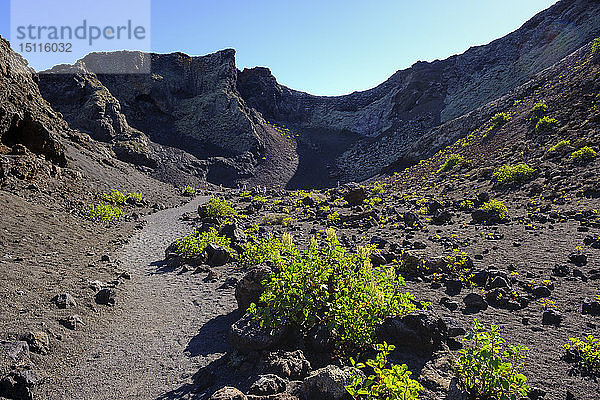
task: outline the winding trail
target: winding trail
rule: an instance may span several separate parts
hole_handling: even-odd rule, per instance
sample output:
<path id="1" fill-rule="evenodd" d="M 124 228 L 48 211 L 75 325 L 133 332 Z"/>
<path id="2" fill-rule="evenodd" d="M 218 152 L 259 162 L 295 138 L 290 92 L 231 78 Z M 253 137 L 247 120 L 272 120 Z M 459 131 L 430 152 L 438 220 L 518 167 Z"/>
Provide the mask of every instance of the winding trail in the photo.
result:
<path id="1" fill-rule="evenodd" d="M 186 398 L 186 394 L 181 390 L 200 367 L 219 357 L 226 350 L 228 328 L 232 321 L 235 301 L 233 288 L 221 288 L 224 277 L 213 283 L 203 282 L 207 273 L 191 273 L 161 272 L 157 262 L 163 259 L 165 248 L 177 238 L 190 232 L 192 228 L 189 223 L 179 219 L 183 214 L 195 211 L 198 205 L 209 198 L 198 198 L 183 206 L 158 212 L 147 217 L 147 225 L 133 237 L 117 256 L 123 270 L 131 271 L 132 279 L 119 289 L 115 310 L 104 317 L 90 334 L 87 349 L 79 363 L 70 371 L 65 371 L 65 393 L 61 394 L 61 399 L 165 399 Z"/>

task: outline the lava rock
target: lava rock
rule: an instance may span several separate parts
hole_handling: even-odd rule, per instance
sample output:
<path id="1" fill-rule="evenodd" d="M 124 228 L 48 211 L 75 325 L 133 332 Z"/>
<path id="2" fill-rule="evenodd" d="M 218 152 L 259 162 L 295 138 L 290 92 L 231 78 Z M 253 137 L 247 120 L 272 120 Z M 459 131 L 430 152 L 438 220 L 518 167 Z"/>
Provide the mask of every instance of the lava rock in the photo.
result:
<path id="1" fill-rule="evenodd" d="M 532 290 L 532 293 L 535 297 L 540 298 L 550 297 L 551 296 L 551 292 L 549 288 L 547 286 L 543 285 L 537 285 L 539 286 L 535 286 Z"/>
<path id="2" fill-rule="evenodd" d="M 498 210 L 476 209 L 470 214 L 474 223 L 485 224 L 496 224 L 506 222 L 507 218 L 501 215 L 501 214 Z"/>
<path id="3" fill-rule="evenodd" d="M 45 332 L 39 331 L 31 331 L 26 335 L 25 339 L 29 345 L 30 351 L 40 354 L 47 354 L 50 348 L 50 343 L 49 336 Z"/>
<path id="4" fill-rule="evenodd" d="M 306 399 L 350 400 L 351 398 L 345 387 L 351 383 L 353 378 L 356 374 L 360 374 L 364 376 L 361 371 L 351 367 L 339 367 L 332 364 L 315 371 L 308 377 L 303 382 L 300 389 Z"/>
<path id="5" fill-rule="evenodd" d="M 259 322 L 254 319 L 251 315 L 247 314 L 232 325 L 230 333 L 230 340 L 232 347 L 241 353 L 246 353 L 254 351 L 259 351 L 269 349 L 281 341 L 283 334 L 283 330 L 276 330 L 272 333 L 268 328 L 260 326 Z"/>
<path id="6" fill-rule="evenodd" d="M 569 275 L 570 271 L 569 267 L 567 265 L 561 264 L 556 264 L 552 270 L 552 273 L 556 276 L 561 277 L 565 277 Z"/>
<path id="7" fill-rule="evenodd" d="M 209 264 L 212 266 L 221 266 L 231 261 L 232 257 L 229 250 L 222 246 L 218 246 L 211 243 L 207 245 L 205 250 L 208 256 Z"/>
<path id="8" fill-rule="evenodd" d="M 311 363 L 305 358 L 304 354 L 300 349 L 292 352 L 280 351 L 266 353 L 261 359 L 259 363 L 261 373 L 268 374 L 274 374 L 285 379 L 296 380 L 300 380 L 305 378 L 311 370 Z"/>
<path id="9" fill-rule="evenodd" d="M 33 391 L 39 380 L 35 372 L 29 369 L 17 371 L 12 371 L 0 380 L 0 396 L 11 399 L 24 400 L 33 400 Z"/>
<path id="10" fill-rule="evenodd" d="M 52 300 L 56 305 L 57 307 L 61 309 L 65 309 L 69 307 L 76 307 L 77 305 L 76 301 L 75 300 L 71 295 L 67 293 L 63 293 L 63 294 L 56 295 Z"/>
<path id="11" fill-rule="evenodd" d="M 208 400 L 247 400 L 247 396 L 245 395 L 239 390 L 233 387 L 223 387 L 214 393 Z"/>
<path id="12" fill-rule="evenodd" d="M 480 294 L 474 293 L 470 293 L 463 299 L 463 303 L 464 303 L 466 308 L 470 310 L 475 310 L 480 311 L 488 309 L 488 304 L 484 298 Z"/>
<path id="13" fill-rule="evenodd" d="M 599 316 L 600 314 L 600 301 L 596 300 L 592 300 L 588 298 L 585 298 L 583 303 L 582 306 L 582 314 L 586 314 L 594 316 Z"/>
<path id="14" fill-rule="evenodd" d="M 262 282 L 265 277 L 272 272 L 271 268 L 267 266 L 258 266 L 247 272 L 239 281 L 236 286 L 235 292 L 235 296 L 239 309 L 243 311 L 247 310 L 251 303 L 258 304 L 260 296 L 264 293 L 265 288 Z"/>
<path id="15" fill-rule="evenodd" d="M 61 325 L 62 325 L 68 329 L 72 330 L 76 330 L 82 326 L 85 326 L 82 319 L 79 315 L 75 314 L 65 319 L 63 319 L 59 321 Z"/>
<path id="16" fill-rule="evenodd" d="M 495 276 L 491 281 L 488 286 L 488 289 L 504 288 L 508 288 L 509 286 L 508 280 L 504 277 L 500 276 Z"/>
<path id="17" fill-rule="evenodd" d="M 308 345 L 311 350 L 316 353 L 327 353 L 333 349 L 334 342 L 332 334 L 330 330 L 324 325 L 319 324 L 312 328 L 307 332 L 306 339 Z"/>
<path id="18" fill-rule="evenodd" d="M 97 304 L 105 305 L 109 305 L 111 306 L 115 304 L 116 302 L 116 290 L 113 288 L 107 288 L 100 290 L 95 296 L 95 300 Z"/>
<path id="19" fill-rule="evenodd" d="M 380 342 L 385 342 L 396 345 L 398 347 L 406 347 L 413 351 L 420 351 L 429 352 L 439 348 L 442 343 L 447 337 L 447 328 L 445 322 L 440 318 L 429 311 L 419 311 L 399 317 L 393 317 L 384 319 L 380 325 L 376 327 L 376 336 Z"/>
<path id="20" fill-rule="evenodd" d="M 355 183 L 348 184 L 345 192 L 343 196 L 345 201 L 351 206 L 360 205 L 366 199 L 368 194 L 366 188 L 363 187 Z"/>
<path id="21" fill-rule="evenodd" d="M 285 391 L 286 387 L 286 381 L 277 375 L 271 374 L 260 376 L 251 386 L 247 394 L 253 395 L 266 396 L 276 394 Z"/>
<path id="22" fill-rule="evenodd" d="M 570 253 L 568 257 L 570 262 L 578 266 L 583 266 L 587 264 L 587 255 L 581 251 L 578 251 L 580 250 Z"/>
<path id="23" fill-rule="evenodd" d="M 446 290 L 446 294 L 453 296 L 460 294 L 460 293 L 463 288 L 463 284 L 461 280 L 457 279 L 447 279 L 445 283 Z"/>
<path id="24" fill-rule="evenodd" d="M 560 325 L 560 322 L 561 324 L 563 318 L 560 312 L 554 309 L 549 309 L 544 311 L 542 318 L 542 324 L 547 325 Z"/>

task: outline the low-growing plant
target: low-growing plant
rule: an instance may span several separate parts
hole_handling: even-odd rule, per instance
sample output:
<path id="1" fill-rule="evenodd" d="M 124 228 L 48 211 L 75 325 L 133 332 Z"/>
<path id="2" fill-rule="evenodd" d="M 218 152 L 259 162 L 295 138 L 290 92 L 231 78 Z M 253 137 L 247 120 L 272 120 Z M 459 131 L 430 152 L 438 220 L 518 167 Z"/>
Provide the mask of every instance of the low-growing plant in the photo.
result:
<path id="1" fill-rule="evenodd" d="M 487 210 L 497 211 L 500 218 L 503 219 L 507 217 L 508 217 L 508 208 L 502 202 L 498 200 L 492 199 L 482 205 L 482 209 Z"/>
<path id="2" fill-rule="evenodd" d="M 201 255 L 209 244 L 213 244 L 226 247 L 226 248 L 230 249 L 231 242 L 229 238 L 223 237 L 218 235 L 218 231 L 214 228 L 211 227 L 208 231 L 202 232 L 195 230 L 191 233 L 176 241 L 177 245 L 176 253 L 181 256 L 189 258 Z"/>
<path id="3" fill-rule="evenodd" d="M 593 43 L 592 45 L 592 49 L 591 51 L 593 55 L 599 53 L 600 53 L 600 38 L 596 38 Z"/>
<path id="4" fill-rule="evenodd" d="M 545 116 L 538 120 L 538 121 L 535 129 L 537 133 L 541 133 L 550 131 L 558 126 L 559 122 L 555 119 L 547 116 Z"/>
<path id="5" fill-rule="evenodd" d="M 445 172 L 450 170 L 455 167 L 458 163 L 462 162 L 465 159 L 461 156 L 456 154 L 451 154 L 437 171 L 439 173 Z"/>
<path id="6" fill-rule="evenodd" d="M 340 214 L 336 211 L 327 215 L 327 221 L 334 224 L 337 223 L 341 220 Z"/>
<path id="7" fill-rule="evenodd" d="M 209 201 L 207 208 L 207 215 L 212 218 L 217 218 L 233 216 L 237 214 L 236 210 L 234 209 L 228 201 L 216 197 L 212 197 Z"/>
<path id="8" fill-rule="evenodd" d="M 591 148 L 587 146 L 584 147 L 574 152 L 570 155 L 569 159 L 574 162 L 583 163 L 588 162 L 594 159 L 597 155 L 597 153 Z"/>
<path id="9" fill-rule="evenodd" d="M 587 368 L 595 370 L 600 369 L 600 340 L 593 337 L 593 335 L 587 335 L 583 340 L 571 337 L 568 343 L 563 346 L 580 364 Z"/>
<path id="10" fill-rule="evenodd" d="M 356 368 L 361 369 L 368 367 L 373 370 L 373 374 L 365 378 L 362 374 L 355 374 L 352 378 L 352 382 L 345 388 L 355 400 L 376 400 L 380 399 L 391 400 L 417 400 L 423 387 L 419 382 L 411 378 L 412 374 L 404 363 L 403 365 L 391 364 L 387 369 L 389 353 L 395 349 L 395 346 L 384 343 L 376 345 L 376 350 L 379 352 L 374 359 L 370 359 L 363 363 L 357 363 L 351 358 L 352 365 Z"/>
<path id="11" fill-rule="evenodd" d="M 358 248 L 356 253 L 349 253 L 341 246 L 333 229 L 327 228 L 325 241 L 321 247 L 315 238 L 311 239 L 307 249 L 301 253 L 292 243 L 284 246 L 276 243 L 274 249 L 267 248 L 253 249 L 257 254 L 250 256 L 254 263 L 259 258 L 271 258 L 274 271 L 265 281 L 265 292 L 261 295 L 259 305 L 252 304 L 248 311 L 264 326 L 274 328 L 294 326 L 305 332 L 315 326 L 321 324 L 327 326 L 341 346 L 359 347 L 373 342 L 375 327 L 386 317 L 406 314 L 417 309 L 413 295 L 399 291 L 404 284 L 403 278 L 395 273 L 394 268 L 376 267 L 371 264 L 370 257 L 373 250 L 372 246 Z"/>
<path id="12" fill-rule="evenodd" d="M 562 150 L 562 149 L 567 147 L 571 144 L 569 140 L 561 140 L 556 144 L 548 149 L 547 152 L 549 153 L 553 153 Z"/>
<path id="13" fill-rule="evenodd" d="M 286 226 L 292 223 L 293 219 L 286 214 L 284 213 L 266 213 L 262 218 L 262 220 L 263 224 L 268 225 L 281 225 Z"/>
<path id="14" fill-rule="evenodd" d="M 526 163 L 522 163 L 515 165 L 503 165 L 494 173 L 493 177 L 495 181 L 501 184 L 523 183 L 533 178 L 536 172 L 536 170 L 532 168 Z"/>
<path id="15" fill-rule="evenodd" d="M 464 200 L 459 203 L 459 209 L 465 211 L 469 211 L 473 209 L 474 207 L 474 202 L 470 200 Z"/>
<path id="16" fill-rule="evenodd" d="M 123 214 L 123 210 L 119 207 L 108 204 L 101 203 L 97 205 L 92 205 L 88 213 L 88 217 L 94 220 L 112 221 L 120 218 Z"/>
<path id="17" fill-rule="evenodd" d="M 512 400 L 526 397 L 529 389 L 525 375 L 519 372 L 522 368 L 527 348 L 520 345 L 508 345 L 505 339 L 500 336 L 498 326 L 491 325 L 489 331 L 484 329 L 482 325 L 475 319 L 473 323 L 473 330 L 466 335 L 465 341 L 473 343 L 467 348 L 459 351 L 459 358 L 456 368 L 456 374 L 460 381 L 462 387 L 474 398 L 481 399 Z"/>
<path id="18" fill-rule="evenodd" d="M 127 200 L 132 199 L 138 202 L 142 202 L 142 194 L 137 192 L 127 194 L 119 192 L 121 191 L 114 189 L 110 193 L 106 193 L 102 194 L 102 199 L 116 205 L 126 204 Z"/>
<path id="19" fill-rule="evenodd" d="M 535 104 L 532 109 L 530 115 L 530 119 L 529 117 L 530 122 L 537 124 L 538 121 L 547 113 L 548 107 L 546 103 L 542 101 Z"/>
<path id="20" fill-rule="evenodd" d="M 193 187 L 188 185 L 182 188 L 182 195 L 187 196 L 194 196 L 196 193 L 196 189 Z"/>
<path id="21" fill-rule="evenodd" d="M 507 123 L 511 118 L 507 113 L 501 112 L 503 113 L 498 113 L 493 116 L 490 120 L 493 126 L 501 126 Z"/>

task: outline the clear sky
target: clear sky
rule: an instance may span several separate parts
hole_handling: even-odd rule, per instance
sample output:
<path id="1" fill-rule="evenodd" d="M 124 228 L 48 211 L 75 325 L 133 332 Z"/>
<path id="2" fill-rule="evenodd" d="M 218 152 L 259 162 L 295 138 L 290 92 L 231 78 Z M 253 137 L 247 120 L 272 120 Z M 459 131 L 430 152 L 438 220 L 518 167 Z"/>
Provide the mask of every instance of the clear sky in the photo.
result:
<path id="1" fill-rule="evenodd" d="M 152 0 L 151 46 L 153 51 L 162 52 L 182 51 L 191 55 L 202 55 L 226 48 L 236 48 L 238 68 L 261 66 L 269 67 L 280 83 L 296 89 L 322 95 L 336 95 L 369 88 L 379 84 L 399 69 L 407 68 L 418 60 L 430 61 L 463 52 L 471 46 L 485 44 L 516 29 L 538 12 L 554 4 L 557 0 L 360 0 L 251 0 Z M 0 34 L 5 37 L 9 36 L 9 0 L 0 0 Z"/>

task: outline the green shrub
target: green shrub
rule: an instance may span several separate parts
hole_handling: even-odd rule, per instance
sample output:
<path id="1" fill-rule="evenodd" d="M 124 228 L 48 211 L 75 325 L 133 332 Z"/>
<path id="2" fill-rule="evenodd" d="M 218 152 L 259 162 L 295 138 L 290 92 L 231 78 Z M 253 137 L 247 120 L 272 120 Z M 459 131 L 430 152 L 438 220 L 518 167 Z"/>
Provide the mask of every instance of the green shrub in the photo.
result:
<path id="1" fill-rule="evenodd" d="M 462 156 L 455 154 L 451 154 L 445 161 L 441 167 L 439 168 L 437 172 L 440 173 L 445 172 L 452 169 L 454 167 L 459 163 L 463 161 L 464 158 Z"/>
<path id="2" fill-rule="evenodd" d="M 531 111 L 529 120 L 533 123 L 536 123 L 547 113 L 548 107 L 546 103 L 542 101 L 543 102 L 539 102 L 534 105 Z"/>
<path id="3" fill-rule="evenodd" d="M 523 163 L 512 166 L 513 165 L 505 165 L 501 167 L 495 172 L 493 176 L 495 181 L 501 184 L 523 183 L 533 178 L 536 172 L 536 170 L 532 168 L 526 163 Z"/>
<path id="4" fill-rule="evenodd" d="M 596 54 L 600 52 L 600 38 L 596 38 L 593 43 L 592 48 L 592 54 Z"/>
<path id="5" fill-rule="evenodd" d="M 570 155 L 569 159 L 575 162 L 584 163 L 584 162 L 588 162 L 594 159 L 597 155 L 597 153 L 591 148 L 587 146 L 584 147 L 574 152 Z"/>
<path id="6" fill-rule="evenodd" d="M 473 209 L 474 207 L 474 202 L 470 200 L 464 200 L 459 203 L 459 208 L 460 210 L 469 211 Z"/>
<path id="7" fill-rule="evenodd" d="M 102 199 L 111 203 L 119 205 L 124 204 L 130 199 L 132 199 L 138 202 L 142 201 L 142 193 L 128 193 L 130 194 L 121 193 L 119 190 L 113 189 L 110 194 L 106 193 L 102 194 Z"/>
<path id="8" fill-rule="evenodd" d="M 553 153 L 562 150 L 562 149 L 567 147 L 570 146 L 570 141 L 568 140 L 561 140 L 555 145 L 551 147 L 546 151 L 549 153 Z"/>
<path id="9" fill-rule="evenodd" d="M 401 315 L 416 310 L 413 295 L 400 292 L 400 287 L 405 285 L 402 276 L 397 276 L 393 268 L 375 267 L 369 262 L 373 247 L 359 247 L 356 253 L 348 253 L 340 244 L 333 229 L 329 228 L 326 232 L 326 237 L 323 247 L 313 237 L 306 251 L 300 252 L 290 241 L 282 246 L 276 243 L 277 248 L 273 250 L 262 249 L 262 256 L 271 257 L 274 271 L 264 283 L 266 288 L 260 299 L 260 305 L 252 304 L 248 311 L 265 326 L 273 328 L 288 326 L 296 326 L 304 332 L 319 324 L 325 324 L 335 336 L 338 344 L 358 347 L 372 343 L 376 326 L 387 316 Z"/>
<path id="10" fill-rule="evenodd" d="M 123 210 L 119 207 L 108 204 L 101 203 L 96 206 L 92 205 L 88 213 L 88 217 L 94 220 L 112 221 L 120 218 L 123 214 Z"/>
<path id="11" fill-rule="evenodd" d="M 231 242 L 229 238 L 219 236 L 217 230 L 211 227 L 208 231 L 202 232 L 195 230 L 191 233 L 176 241 L 177 245 L 176 253 L 180 256 L 189 258 L 201 255 L 209 244 L 213 244 L 226 247 L 230 249 Z"/>
<path id="12" fill-rule="evenodd" d="M 482 209 L 486 210 L 490 210 L 497 211 L 500 218 L 503 219 L 507 217 L 508 217 L 508 210 L 506 206 L 501 201 L 497 200 L 489 200 L 491 201 L 487 202 L 482 205 Z"/>
<path id="13" fill-rule="evenodd" d="M 282 240 L 274 237 L 272 233 L 270 233 L 260 240 L 252 240 L 247 242 L 242 245 L 243 250 L 238 260 L 238 265 L 243 268 L 249 268 L 263 263 L 267 261 L 271 261 L 279 259 L 280 255 L 290 248 L 292 243 L 291 235 L 287 234 L 284 234 Z"/>
<path id="14" fill-rule="evenodd" d="M 238 215 L 237 214 L 236 210 L 232 207 L 230 203 L 223 199 L 218 198 L 214 197 L 210 199 L 207 208 L 207 215 L 212 218 L 215 218 L 232 216 Z"/>
<path id="15" fill-rule="evenodd" d="M 559 124 L 557 120 L 553 118 L 547 116 L 543 116 L 537 123 L 535 129 L 537 133 L 540 133 L 547 132 L 557 127 Z"/>
<path id="16" fill-rule="evenodd" d="M 182 188 L 182 195 L 187 196 L 194 196 L 196 193 L 196 189 L 193 187 L 188 185 Z"/>
<path id="17" fill-rule="evenodd" d="M 491 325 L 490 330 L 486 331 L 478 321 L 474 320 L 473 331 L 469 332 L 465 338 L 466 341 L 472 342 L 472 346 L 459 351 L 459 358 L 456 368 L 456 374 L 463 388 L 474 398 L 481 399 L 512 400 L 526 397 L 529 389 L 526 383 L 526 376 L 518 372 L 521 369 L 527 348 L 519 345 L 508 345 L 505 340 L 499 335 L 497 326 Z"/>
<path id="18" fill-rule="evenodd" d="M 281 225 L 286 226 L 292 223 L 293 219 L 286 214 L 284 213 L 266 213 L 262 218 L 262 220 L 263 224 L 268 225 Z"/>
<path id="19" fill-rule="evenodd" d="M 600 341 L 592 335 L 588 335 L 582 340 L 578 338 L 569 338 L 569 343 L 563 346 L 567 351 L 572 353 L 582 366 L 591 369 L 600 369 Z"/>
<path id="20" fill-rule="evenodd" d="M 395 349 L 395 346 L 384 343 L 382 344 L 377 344 L 376 348 L 379 352 L 374 359 L 370 359 L 363 363 L 357 363 L 353 360 L 351 360 L 353 366 L 359 369 L 369 367 L 375 372 L 366 378 L 359 374 L 353 375 L 351 384 L 347 385 L 346 389 L 354 399 L 367 400 L 385 399 L 388 400 L 417 400 L 420 392 L 424 389 L 418 381 L 410 378 L 412 374 L 405 364 L 401 365 L 392 364 L 386 369 L 388 354 Z"/>
<path id="21" fill-rule="evenodd" d="M 511 118 L 508 113 L 496 113 L 490 120 L 493 126 L 501 126 L 507 123 Z"/>

